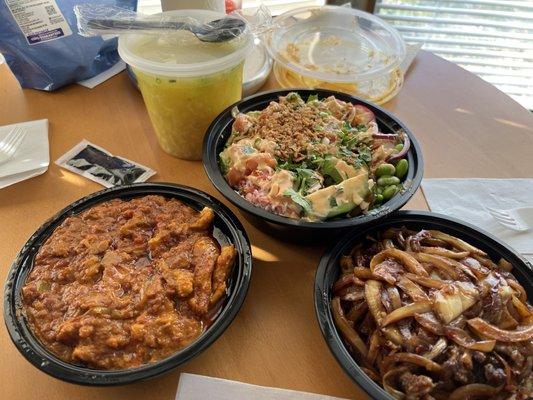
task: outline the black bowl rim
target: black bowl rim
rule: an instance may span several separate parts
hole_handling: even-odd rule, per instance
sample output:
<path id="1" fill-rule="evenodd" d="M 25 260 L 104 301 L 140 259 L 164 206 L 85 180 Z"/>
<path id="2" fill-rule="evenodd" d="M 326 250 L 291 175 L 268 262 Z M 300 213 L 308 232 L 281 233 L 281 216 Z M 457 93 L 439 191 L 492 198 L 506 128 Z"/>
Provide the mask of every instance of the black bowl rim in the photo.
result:
<path id="1" fill-rule="evenodd" d="M 203 146 L 203 162 L 204 168 L 211 182 L 222 195 L 237 207 L 249 213 L 274 224 L 301 228 L 324 229 L 343 228 L 366 224 L 384 217 L 404 206 L 415 193 L 422 182 L 424 164 L 421 147 L 415 136 L 393 113 L 367 101 L 349 94 L 336 91 L 322 89 L 292 88 L 261 92 L 245 98 L 233 104 L 220 113 L 207 129 Z M 274 100 L 280 95 L 285 95 L 291 92 L 297 92 L 304 95 L 317 94 L 325 97 L 332 95 L 357 104 L 362 104 L 371 109 L 375 114 L 382 114 L 401 128 L 409 137 L 411 141 L 411 147 L 408 153 L 410 165 L 416 160 L 417 167 L 413 174 L 410 166 L 407 178 L 412 177 L 409 186 L 398 193 L 392 198 L 378 208 L 364 215 L 336 220 L 317 221 L 317 222 L 292 219 L 275 214 L 254 205 L 243 198 L 226 182 L 220 170 L 218 162 L 218 156 L 215 145 L 217 139 L 223 131 L 219 125 L 225 125 L 228 120 L 232 120 L 231 112 L 234 107 L 249 103 L 258 102 L 270 97 Z"/>
<path id="2" fill-rule="evenodd" d="M 120 385 L 151 378 L 162 374 L 184 363 L 210 346 L 229 326 L 242 306 L 248 291 L 252 270 L 252 259 L 249 239 L 241 223 L 229 208 L 213 197 L 199 190 L 186 186 L 169 183 L 139 183 L 131 185 L 115 187 L 95 192 L 75 201 L 46 221 L 27 241 L 16 257 L 9 271 L 4 290 L 4 320 L 11 339 L 19 351 L 29 362 L 42 371 L 54 377 L 71 383 L 94 386 L 103 386 Z M 214 210 L 219 227 L 223 226 L 229 232 L 223 236 L 234 244 L 238 254 L 233 272 L 234 289 L 227 298 L 226 303 L 214 323 L 191 344 L 163 360 L 131 369 L 107 371 L 88 368 L 67 363 L 54 356 L 41 344 L 24 322 L 17 299 L 20 299 L 20 288 L 31 268 L 22 270 L 21 265 L 25 258 L 34 254 L 39 245 L 33 245 L 43 237 L 47 238 L 53 229 L 69 215 L 76 214 L 93 205 L 114 198 L 132 198 L 151 194 L 157 194 L 178 199 L 193 207 L 208 206 Z"/>
<path id="3" fill-rule="evenodd" d="M 460 232 L 461 236 L 469 236 L 477 242 L 483 243 L 486 249 L 491 249 L 491 253 L 495 253 L 512 260 L 515 270 L 519 271 L 520 281 L 525 287 L 529 297 L 533 291 L 533 265 L 525 259 L 509 246 L 489 233 L 473 225 L 449 216 L 431 212 L 421 211 L 398 211 L 384 220 L 361 229 L 354 229 L 345 234 L 339 241 L 329 247 L 323 255 L 316 270 L 314 290 L 315 313 L 323 336 L 331 352 L 347 375 L 367 393 L 371 398 L 379 400 L 395 400 L 385 390 L 366 375 L 348 351 L 334 324 L 330 309 L 330 301 L 331 287 L 326 287 L 325 280 L 331 267 L 337 269 L 339 257 L 349 249 L 360 239 L 371 233 L 377 232 L 391 226 L 413 223 L 419 224 L 423 223 L 439 225 L 438 229 Z"/>

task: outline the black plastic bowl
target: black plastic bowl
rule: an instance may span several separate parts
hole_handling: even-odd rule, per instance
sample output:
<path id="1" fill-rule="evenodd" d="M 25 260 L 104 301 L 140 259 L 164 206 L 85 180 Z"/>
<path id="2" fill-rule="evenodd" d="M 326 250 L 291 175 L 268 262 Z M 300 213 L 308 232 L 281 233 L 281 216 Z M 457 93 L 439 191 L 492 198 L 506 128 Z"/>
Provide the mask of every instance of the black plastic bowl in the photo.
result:
<path id="1" fill-rule="evenodd" d="M 291 239 L 302 239 L 317 238 L 317 231 L 335 230 L 362 225 L 379 219 L 401 208 L 414 194 L 420 185 L 423 174 L 423 160 L 420 145 L 408 128 L 391 113 L 373 104 L 353 96 L 344 93 L 319 89 L 289 89 L 264 92 L 244 99 L 227 108 L 212 123 L 206 133 L 203 150 L 203 164 L 209 178 L 219 192 L 243 211 L 250 221 L 262 229 L 272 233 L 280 234 Z M 394 133 L 401 130 L 407 134 L 411 141 L 411 146 L 407 156 L 409 163 L 409 170 L 404 182 L 405 189 L 379 207 L 366 214 L 350 218 L 342 218 L 315 222 L 293 219 L 277 215 L 254 205 L 243 198 L 228 184 L 220 170 L 219 161 L 219 154 L 223 150 L 230 135 L 233 122 L 232 110 L 236 105 L 241 112 L 265 109 L 271 101 L 277 101 L 279 96 L 283 96 L 291 92 L 297 92 L 304 100 L 310 95 L 317 94 L 320 99 L 333 95 L 338 99 L 356 104 L 363 104 L 374 113 L 381 132 L 388 133 Z"/>
<path id="2" fill-rule="evenodd" d="M 393 215 L 362 230 L 355 230 L 348 233 L 336 244 L 327 250 L 321 259 L 315 277 L 315 308 L 318 321 L 323 335 L 331 351 L 346 373 L 374 399 L 381 400 L 395 400 L 384 389 L 369 378 L 358 365 L 348 351 L 335 326 L 330 308 L 330 303 L 332 296 L 332 286 L 339 276 L 339 260 L 342 255 L 347 255 L 356 244 L 367 236 L 383 231 L 391 227 L 400 227 L 405 226 L 412 229 L 436 229 L 455 236 L 485 251 L 494 261 L 502 257 L 513 264 L 513 274 L 524 287 L 529 299 L 533 299 L 533 266 L 514 252 L 511 248 L 488 233 L 480 229 L 453 218 L 434 213 L 414 211 L 399 211 Z"/>
<path id="3" fill-rule="evenodd" d="M 4 317 L 7 328 L 13 342 L 24 357 L 43 372 L 62 380 L 78 384 L 100 386 L 125 384 L 154 377 L 174 368 L 200 353 L 216 340 L 230 324 L 239 310 L 246 296 L 251 276 L 252 260 L 248 237 L 241 224 L 232 212 L 216 199 L 198 190 L 183 186 L 163 183 L 142 183 L 103 190 L 83 198 L 71 204 L 45 223 L 31 236 L 17 256 L 12 266 L 5 286 L 4 307 Z M 59 359 L 43 347 L 30 330 L 22 308 L 21 289 L 33 265 L 34 258 L 39 249 L 54 230 L 67 217 L 80 212 L 101 202 L 116 198 L 127 199 L 147 195 L 161 195 L 165 197 L 178 199 L 196 210 L 200 210 L 205 206 L 212 208 L 215 214 L 213 236 L 222 245 L 233 243 L 238 254 L 229 281 L 226 301 L 219 315 L 212 325 L 190 345 L 163 360 L 132 369 L 108 371 L 92 369 L 78 365 L 67 363 Z"/>

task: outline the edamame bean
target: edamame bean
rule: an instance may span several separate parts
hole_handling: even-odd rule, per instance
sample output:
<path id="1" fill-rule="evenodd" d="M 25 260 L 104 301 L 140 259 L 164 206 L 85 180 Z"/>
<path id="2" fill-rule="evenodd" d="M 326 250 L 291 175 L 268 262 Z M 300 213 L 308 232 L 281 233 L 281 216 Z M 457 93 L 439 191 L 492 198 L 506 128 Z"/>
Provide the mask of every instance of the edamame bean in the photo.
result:
<path id="1" fill-rule="evenodd" d="M 375 175 L 378 177 L 389 175 L 390 176 L 394 175 L 396 170 L 394 166 L 394 165 L 386 163 L 379 165 L 376 170 Z"/>
<path id="2" fill-rule="evenodd" d="M 383 195 L 382 193 L 383 200 L 388 200 L 394 196 L 396 194 L 397 190 L 397 186 L 395 185 L 388 185 L 383 191 Z"/>
<path id="3" fill-rule="evenodd" d="M 375 201 L 376 203 L 380 203 L 382 202 L 384 198 L 382 194 L 377 194 L 375 197 Z"/>
<path id="4" fill-rule="evenodd" d="M 395 148 L 398 152 L 402 150 L 404 146 L 404 144 L 402 143 L 400 143 L 396 145 Z"/>
<path id="5" fill-rule="evenodd" d="M 387 175 L 388 176 L 383 176 L 378 179 L 377 182 L 378 186 L 383 186 L 396 185 L 400 183 L 400 179 L 399 178 L 395 176 L 391 176 Z"/>
<path id="6" fill-rule="evenodd" d="M 382 194 L 382 192 L 383 188 L 378 186 L 376 188 L 376 193 L 378 194 Z"/>
<path id="7" fill-rule="evenodd" d="M 400 179 L 404 178 L 408 171 L 408 169 L 409 165 L 407 160 L 405 159 L 400 159 L 396 165 L 396 174 L 395 172 L 396 177 L 400 178 Z"/>

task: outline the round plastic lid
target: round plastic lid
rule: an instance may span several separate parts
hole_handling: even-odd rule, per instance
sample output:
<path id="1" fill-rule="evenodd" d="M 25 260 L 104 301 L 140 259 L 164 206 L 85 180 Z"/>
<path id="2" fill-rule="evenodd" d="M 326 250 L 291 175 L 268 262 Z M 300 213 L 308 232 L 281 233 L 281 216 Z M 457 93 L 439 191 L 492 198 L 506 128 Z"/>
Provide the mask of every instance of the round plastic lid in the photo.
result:
<path id="1" fill-rule="evenodd" d="M 353 82 L 371 79 L 390 72 L 399 66 L 405 56 L 405 42 L 397 31 L 390 25 L 372 14 L 346 7 L 326 6 L 295 9 L 276 17 L 276 27 L 271 33 L 267 43 L 270 54 L 280 64 L 298 73 L 327 81 L 338 82 Z"/>
<path id="2" fill-rule="evenodd" d="M 195 35 L 188 31 L 180 30 L 171 33 L 155 34 L 131 34 L 121 35 L 119 39 L 118 51 L 122 59 L 131 66 L 150 73 L 167 76 L 181 76 L 186 77 L 208 75 L 234 66 L 244 60 L 253 44 L 253 37 L 248 28 L 241 35 L 228 41 L 219 43 L 209 43 L 200 41 Z M 203 23 L 226 17 L 223 13 L 207 10 L 175 10 L 158 14 L 162 20 L 170 16 L 174 18 L 187 19 L 194 22 Z"/>

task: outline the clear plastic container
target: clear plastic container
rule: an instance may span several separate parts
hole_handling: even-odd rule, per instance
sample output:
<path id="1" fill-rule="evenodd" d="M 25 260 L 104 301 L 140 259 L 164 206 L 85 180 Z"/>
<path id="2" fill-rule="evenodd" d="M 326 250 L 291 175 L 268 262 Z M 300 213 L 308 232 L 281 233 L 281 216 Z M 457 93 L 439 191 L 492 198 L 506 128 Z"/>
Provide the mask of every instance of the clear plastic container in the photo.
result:
<path id="1" fill-rule="evenodd" d="M 211 121 L 223 110 L 241 98 L 244 59 L 252 46 L 253 38 L 250 32 L 246 31 L 234 39 L 221 43 L 206 43 L 199 40 L 189 31 L 177 31 L 170 34 L 129 34 L 120 36 L 118 51 L 123 60 L 132 67 L 160 145 L 168 153 L 179 158 L 191 160 L 200 160 L 204 134 Z M 222 18 L 224 14 L 206 10 L 180 10 L 162 13 L 165 15 L 174 13 L 180 16 L 190 17 L 202 23 Z"/>
<path id="2" fill-rule="evenodd" d="M 276 18 L 275 27 L 266 39 L 269 52 L 275 61 L 274 74 L 282 87 L 296 87 L 321 88 L 346 92 L 379 104 L 391 99 L 400 89 L 403 83 L 403 73 L 399 67 L 406 53 L 404 40 L 394 28 L 374 15 L 361 11 L 345 7 L 327 6 L 301 8 L 284 13 Z"/>

